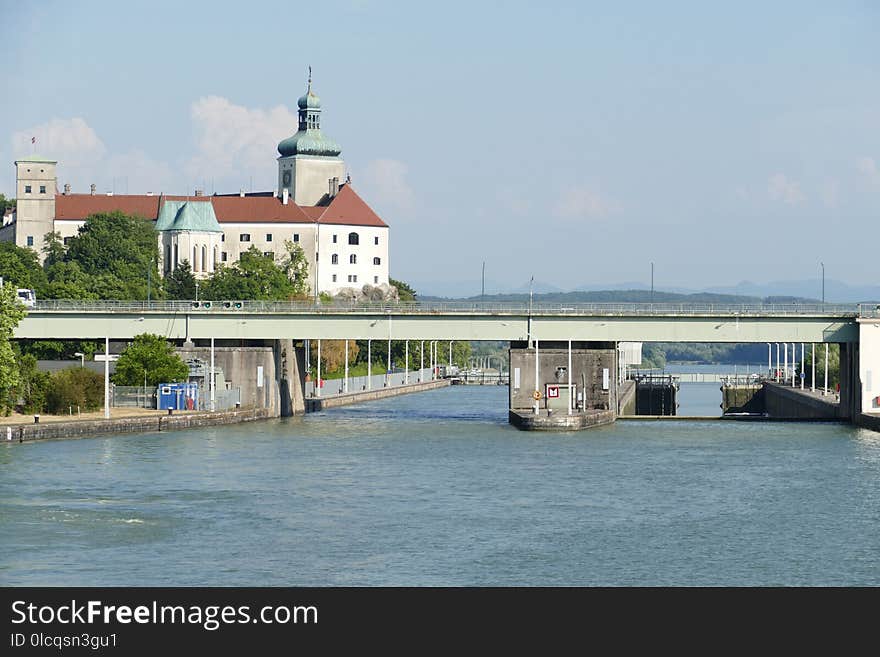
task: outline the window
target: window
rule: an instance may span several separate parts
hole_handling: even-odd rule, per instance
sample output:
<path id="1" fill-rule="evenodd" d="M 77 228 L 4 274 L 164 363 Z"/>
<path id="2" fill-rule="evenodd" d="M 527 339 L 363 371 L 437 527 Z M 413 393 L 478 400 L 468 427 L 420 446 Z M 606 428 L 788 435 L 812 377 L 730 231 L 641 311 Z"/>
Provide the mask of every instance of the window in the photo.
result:
<path id="1" fill-rule="evenodd" d="M 250 234 L 240 234 L 239 239 L 240 237 L 240 242 L 250 242 Z"/>
<path id="2" fill-rule="evenodd" d="M 274 252 L 272 251 L 265 251 L 267 252 L 263 252 L 263 255 L 274 260 L 275 256 Z"/>
<path id="3" fill-rule="evenodd" d="M 379 245 L 379 237 L 377 236 L 375 237 L 374 238 L 374 243 L 375 245 Z"/>
<path id="4" fill-rule="evenodd" d="M 32 247 L 34 244 L 34 240 L 33 236 L 27 236 L 26 242 L 27 244 L 27 246 Z"/>
<path id="5" fill-rule="evenodd" d="M 333 234 L 332 238 L 332 242 L 335 243 L 337 243 L 337 235 L 335 234 Z M 29 189 L 28 190 L 29 192 Z"/>
<path id="6" fill-rule="evenodd" d="M 348 282 L 357 282 L 357 275 L 349 275 L 348 278 Z"/>
<path id="7" fill-rule="evenodd" d="M 378 276 L 374 276 L 374 284 L 378 284 L 379 282 L 379 278 Z"/>
<path id="8" fill-rule="evenodd" d="M 179 246 L 178 244 L 174 244 L 174 256 L 172 262 L 172 268 L 175 269 L 177 268 L 177 264 L 179 261 Z"/>
<path id="9" fill-rule="evenodd" d="M 299 242 L 300 238 L 299 234 L 295 233 L 293 235 L 293 241 L 294 243 Z"/>
<path id="10" fill-rule="evenodd" d="M 332 276 L 332 282 L 337 282 L 337 276 L 338 275 L 334 274 Z"/>
<path id="11" fill-rule="evenodd" d="M 350 264 L 357 264 L 357 257 L 355 254 L 351 254 L 350 257 Z"/>
<path id="12" fill-rule="evenodd" d="M 25 185 L 25 193 L 31 193 L 32 189 L 31 185 Z M 334 242 L 335 240 L 335 235 L 334 237 Z"/>
<path id="13" fill-rule="evenodd" d="M 201 248 L 201 271 L 209 271 L 209 265 L 207 255 L 207 250 L 205 244 Z"/>
<path id="14" fill-rule="evenodd" d="M 193 273 L 198 271 L 197 247 L 193 245 L 192 254 L 192 260 L 191 264 Z"/>
<path id="15" fill-rule="evenodd" d="M 164 270 L 166 273 L 170 272 L 172 266 L 171 257 L 171 246 L 166 244 L 165 251 L 165 255 Z M 65 238 L 65 243 L 66 243 L 68 238 Z"/>
<path id="16" fill-rule="evenodd" d="M 348 234 L 348 241 L 349 245 L 359 245 L 359 237 L 357 233 L 353 232 Z"/>
<path id="17" fill-rule="evenodd" d="M 338 264 L 338 254 L 332 254 L 331 259 L 331 264 Z"/>
<path id="18" fill-rule="evenodd" d="M 225 242 L 225 233 L 222 233 L 221 236 L 221 242 Z"/>
<path id="19" fill-rule="evenodd" d="M 373 260 L 373 265 L 381 265 L 381 258 L 379 257 L 374 257 Z"/>
<path id="20" fill-rule="evenodd" d="M 45 185 L 41 185 L 39 188 L 39 193 L 41 194 L 45 194 L 46 192 L 46 187 Z"/>
<path id="21" fill-rule="evenodd" d="M 227 258 L 228 258 L 227 252 L 223 251 L 225 252 L 221 252 L 221 262 L 227 262 Z"/>
<path id="22" fill-rule="evenodd" d="M 267 233 L 266 237 L 266 241 L 268 242 L 272 242 L 273 241 L 273 237 L 271 233 Z"/>

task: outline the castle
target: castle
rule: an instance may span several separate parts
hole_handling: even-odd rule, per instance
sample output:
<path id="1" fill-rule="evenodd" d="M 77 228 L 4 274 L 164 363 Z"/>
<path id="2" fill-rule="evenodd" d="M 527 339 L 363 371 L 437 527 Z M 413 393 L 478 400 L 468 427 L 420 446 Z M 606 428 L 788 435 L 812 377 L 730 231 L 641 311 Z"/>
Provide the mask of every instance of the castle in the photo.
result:
<path id="1" fill-rule="evenodd" d="M 235 263 L 242 252 L 255 245 L 263 254 L 278 260 L 286 254 L 285 240 L 301 246 L 308 262 L 310 292 L 336 294 L 347 288 L 361 289 L 364 285 L 384 286 L 389 283 L 389 227 L 357 194 L 347 178 L 339 144 L 321 131 L 321 102 L 311 89 L 311 77 L 305 94 L 298 100 L 298 131 L 278 144 L 278 189 L 268 192 L 205 195 L 200 189 L 191 196 L 98 194 L 94 184 L 88 194 L 73 194 L 67 184 L 59 194 L 56 173 L 57 161 L 35 156 L 16 160 L 16 209 L 0 229 L 0 241 L 13 241 L 20 246 L 34 249 L 40 256 L 46 234 L 57 232 L 67 244 L 90 215 L 118 211 L 155 222 L 161 260 L 157 268 L 164 276 L 187 260 L 197 278 L 208 278 L 221 264 Z"/>

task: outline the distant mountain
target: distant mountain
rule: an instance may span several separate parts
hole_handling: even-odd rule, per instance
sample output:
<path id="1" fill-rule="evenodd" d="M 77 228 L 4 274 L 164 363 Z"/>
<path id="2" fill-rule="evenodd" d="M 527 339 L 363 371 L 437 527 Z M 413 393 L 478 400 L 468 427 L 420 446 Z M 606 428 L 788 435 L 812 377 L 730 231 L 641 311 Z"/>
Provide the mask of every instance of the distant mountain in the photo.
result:
<path id="1" fill-rule="evenodd" d="M 661 302 L 661 295 L 674 295 L 663 300 L 672 301 L 710 302 L 718 297 L 718 303 L 758 303 L 770 297 L 776 303 L 789 303 L 794 299 L 812 302 L 821 301 L 821 281 L 811 280 L 788 280 L 763 283 L 744 281 L 732 286 L 714 286 L 703 289 L 676 287 L 655 288 L 655 301 Z M 533 285 L 534 295 L 556 295 L 544 301 L 569 300 L 622 302 L 633 300 L 650 301 L 650 288 L 643 283 L 629 282 L 601 285 L 584 285 L 575 290 L 565 290 L 549 283 L 536 280 Z M 419 293 L 420 298 L 474 299 L 479 298 L 480 280 L 470 281 L 448 282 L 447 281 L 409 281 Z M 825 279 L 825 300 L 829 303 L 852 303 L 869 302 L 880 303 L 880 285 L 851 285 L 837 280 Z M 529 281 L 514 286 L 487 279 L 485 287 L 487 300 L 517 300 L 518 295 L 528 297 Z M 613 292 L 623 293 L 623 297 L 608 296 Z M 582 297 L 570 297 L 566 295 L 586 295 L 594 296 Z"/>
<path id="2" fill-rule="evenodd" d="M 605 290 L 566 292 L 554 292 L 532 295 L 535 304 L 546 303 L 569 304 L 584 303 L 651 303 L 690 303 L 747 304 L 774 303 L 816 303 L 815 299 L 792 297 L 763 297 L 702 292 L 690 294 L 655 291 L 652 298 L 650 290 L 637 289 L 633 290 Z M 425 301 L 458 301 L 479 302 L 481 299 L 487 303 L 496 302 L 500 303 L 509 302 L 527 303 L 529 299 L 528 293 L 486 295 L 482 299 L 480 295 L 456 298 L 419 295 L 419 299 Z"/>

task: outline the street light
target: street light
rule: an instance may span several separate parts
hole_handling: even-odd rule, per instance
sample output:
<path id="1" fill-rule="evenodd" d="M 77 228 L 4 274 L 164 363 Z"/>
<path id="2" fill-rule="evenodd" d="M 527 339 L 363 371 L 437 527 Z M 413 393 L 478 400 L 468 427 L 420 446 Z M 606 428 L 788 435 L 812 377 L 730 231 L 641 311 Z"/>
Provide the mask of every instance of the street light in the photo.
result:
<path id="1" fill-rule="evenodd" d="M 84 353 L 80 352 L 75 352 L 74 355 L 76 357 L 80 357 L 81 359 L 81 368 L 85 367 L 84 366 Z"/>
<path id="2" fill-rule="evenodd" d="M 822 271 L 822 303 L 824 306 L 825 302 L 825 271 L 824 262 L 820 262 L 821 267 Z"/>

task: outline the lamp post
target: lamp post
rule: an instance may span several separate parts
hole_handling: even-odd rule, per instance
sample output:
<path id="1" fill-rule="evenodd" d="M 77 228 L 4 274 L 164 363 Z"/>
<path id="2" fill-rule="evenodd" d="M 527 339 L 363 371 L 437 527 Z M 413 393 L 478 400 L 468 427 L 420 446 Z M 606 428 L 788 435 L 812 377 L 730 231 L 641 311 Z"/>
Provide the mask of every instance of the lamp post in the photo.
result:
<path id="1" fill-rule="evenodd" d="M 195 301 L 199 301 L 199 282 L 196 278 L 195 283 Z"/>
<path id="2" fill-rule="evenodd" d="M 820 262 L 821 267 L 822 271 L 822 303 L 824 306 L 825 302 L 825 271 L 824 262 Z"/>
<path id="3" fill-rule="evenodd" d="M 654 299 L 654 264 L 655 263 L 651 262 L 651 303 L 653 307 Z"/>
<path id="4" fill-rule="evenodd" d="M 80 357 L 81 361 L 81 368 L 85 367 L 84 366 L 84 353 L 80 352 L 75 352 L 74 355 L 76 357 Z"/>

